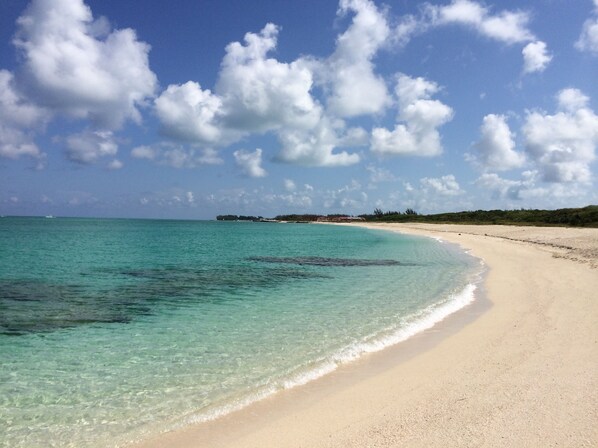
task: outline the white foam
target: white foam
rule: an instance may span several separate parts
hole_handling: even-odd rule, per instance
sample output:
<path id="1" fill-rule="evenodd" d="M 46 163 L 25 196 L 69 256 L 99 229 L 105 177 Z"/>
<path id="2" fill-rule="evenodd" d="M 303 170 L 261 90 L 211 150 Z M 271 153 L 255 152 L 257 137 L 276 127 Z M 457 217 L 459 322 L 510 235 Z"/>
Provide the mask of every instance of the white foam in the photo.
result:
<path id="1" fill-rule="evenodd" d="M 209 411 L 191 415 L 185 419 L 182 423 L 176 425 L 173 429 L 184 427 L 190 424 L 201 423 L 214 420 L 220 417 L 242 409 L 256 402 L 264 399 L 276 393 L 277 389 L 273 386 L 262 389 L 256 393 L 249 395 L 244 398 L 229 404 L 221 406 Z"/>
<path id="2" fill-rule="evenodd" d="M 417 334 L 429 329 L 450 315 L 472 303 L 475 299 L 475 292 L 478 287 L 474 284 L 467 284 L 463 290 L 456 294 L 452 294 L 443 301 L 428 307 L 403 319 L 398 328 L 390 328 L 382 332 L 385 336 L 373 335 L 362 339 L 362 341 L 347 347 L 335 353 L 329 357 L 315 362 L 309 367 L 275 383 L 264 387 L 255 393 L 229 404 L 218 407 L 209 411 L 192 415 L 185 419 L 177 428 L 183 427 L 189 424 L 211 421 L 228 414 L 242 409 L 256 402 L 271 396 L 281 390 L 301 386 L 335 371 L 341 365 L 354 361 L 365 354 L 377 352 L 406 340 Z"/>
<path id="3" fill-rule="evenodd" d="M 478 287 L 473 284 L 468 284 L 460 293 L 449 296 L 447 299 L 439 304 L 432 305 L 419 312 L 405 318 L 402 325 L 386 336 L 367 338 L 362 342 L 346 349 L 337 355 L 336 359 L 341 363 L 353 360 L 364 354 L 380 351 L 388 347 L 402 342 L 419 333 L 431 328 L 451 314 L 463 308 L 471 303 L 475 300 L 475 291 Z"/>

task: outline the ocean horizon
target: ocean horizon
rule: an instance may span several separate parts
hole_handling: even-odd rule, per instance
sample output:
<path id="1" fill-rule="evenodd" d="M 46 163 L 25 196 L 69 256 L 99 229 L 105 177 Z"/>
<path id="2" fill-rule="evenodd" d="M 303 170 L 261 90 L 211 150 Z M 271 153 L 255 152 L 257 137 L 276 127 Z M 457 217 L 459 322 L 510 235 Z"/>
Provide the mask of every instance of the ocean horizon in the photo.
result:
<path id="1" fill-rule="evenodd" d="M 0 222 L 0 417 L 1 447 L 123 446 L 133 441 L 193 423 L 214 419 L 284 389 L 296 387 L 331 372 L 343 364 L 402 341 L 430 327 L 473 301 L 483 268 L 481 262 L 455 246 L 432 239 L 356 227 L 268 223 L 122 219 L 5 217 Z"/>

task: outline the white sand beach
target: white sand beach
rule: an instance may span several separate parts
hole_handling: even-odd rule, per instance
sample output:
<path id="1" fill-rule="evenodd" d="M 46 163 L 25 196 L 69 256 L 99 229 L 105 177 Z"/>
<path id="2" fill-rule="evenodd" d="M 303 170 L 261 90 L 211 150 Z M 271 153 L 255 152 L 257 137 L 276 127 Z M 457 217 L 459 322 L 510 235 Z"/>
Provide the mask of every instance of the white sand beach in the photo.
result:
<path id="1" fill-rule="evenodd" d="M 140 447 L 277 447 L 506 447 L 598 447 L 598 229 L 406 224 L 367 224 L 372 227 L 441 238 L 460 245 L 485 261 L 489 268 L 484 290 L 487 297 L 451 316 L 435 327 L 403 343 L 367 356 L 307 385 L 282 392 L 217 420 L 188 427 L 143 442 Z"/>

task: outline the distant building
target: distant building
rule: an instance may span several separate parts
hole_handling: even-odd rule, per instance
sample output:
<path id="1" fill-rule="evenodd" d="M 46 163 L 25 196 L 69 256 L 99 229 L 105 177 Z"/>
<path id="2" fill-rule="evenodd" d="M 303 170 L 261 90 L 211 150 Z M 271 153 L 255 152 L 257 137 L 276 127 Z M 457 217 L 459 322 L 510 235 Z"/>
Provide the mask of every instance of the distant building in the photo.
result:
<path id="1" fill-rule="evenodd" d="M 357 217 L 345 215 L 330 215 L 328 216 L 321 216 L 317 218 L 318 223 L 319 222 L 349 222 L 364 221 L 366 220 L 362 217 Z"/>

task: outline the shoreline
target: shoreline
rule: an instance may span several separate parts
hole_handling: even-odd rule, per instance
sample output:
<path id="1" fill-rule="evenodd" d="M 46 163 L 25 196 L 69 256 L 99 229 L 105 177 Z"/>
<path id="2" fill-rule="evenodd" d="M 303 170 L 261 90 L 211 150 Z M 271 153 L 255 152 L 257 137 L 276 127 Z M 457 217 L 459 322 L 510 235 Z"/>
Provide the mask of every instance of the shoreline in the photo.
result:
<path id="1" fill-rule="evenodd" d="M 528 241 L 535 228 L 503 228 L 499 226 L 356 224 L 360 226 L 439 238 L 458 245 L 484 261 L 489 269 L 484 284 L 489 300 L 481 299 L 449 316 L 433 327 L 379 352 L 365 355 L 327 375 L 299 387 L 286 390 L 213 421 L 196 424 L 152 438 L 134 446 L 210 447 L 381 446 L 455 446 L 523 444 L 551 445 L 558 441 L 570 446 L 593 446 L 598 439 L 598 430 L 592 428 L 598 416 L 595 405 L 598 387 L 597 331 L 592 324 L 598 316 L 596 303 L 591 300 L 592 291 L 598 290 L 598 272 L 588 263 L 567 255 L 572 245 L 522 242 L 517 233 L 527 232 Z M 563 308 L 563 302 L 572 300 L 560 281 L 562 297 L 557 297 L 539 282 L 530 288 L 539 273 L 548 281 L 566 273 L 566 287 L 575 277 L 583 300 L 583 315 Z M 542 324 L 555 306 L 566 317 L 572 318 L 570 311 L 583 321 L 578 330 L 585 329 L 586 344 L 569 332 L 554 334 L 561 328 Z M 572 351 L 585 353 L 585 357 L 575 357 L 560 376 L 554 374 L 560 357 L 547 357 L 549 351 L 566 355 Z M 584 234 L 580 238 L 592 241 L 598 248 L 598 229 L 580 229 Z M 550 388 L 537 388 L 542 374 L 555 376 Z M 555 390 L 574 398 L 567 407 L 554 398 Z M 533 406 L 524 406 L 528 401 L 511 396 L 515 391 L 524 396 L 531 394 L 535 389 Z M 544 232 L 567 236 L 569 229 L 540 228 Z M 564 337 L 565 353 L 559 353 L 554 340 Z M 571 385 L 571 379 L 579 376 L 583 381 L 578 385 Z M 563 258 L 554 258 L 550 250 L 557 251 Z M 553 342 L 547 346 L 541 343 L 548 338 Z M 531 358 L 521 357 L 529 351 Z M 527 424 L 521 426 L 522 416 Z M 536 425 L 537 431 L 528 431 Z M 509 374 L 524 369 L 516 375 Z"/>

